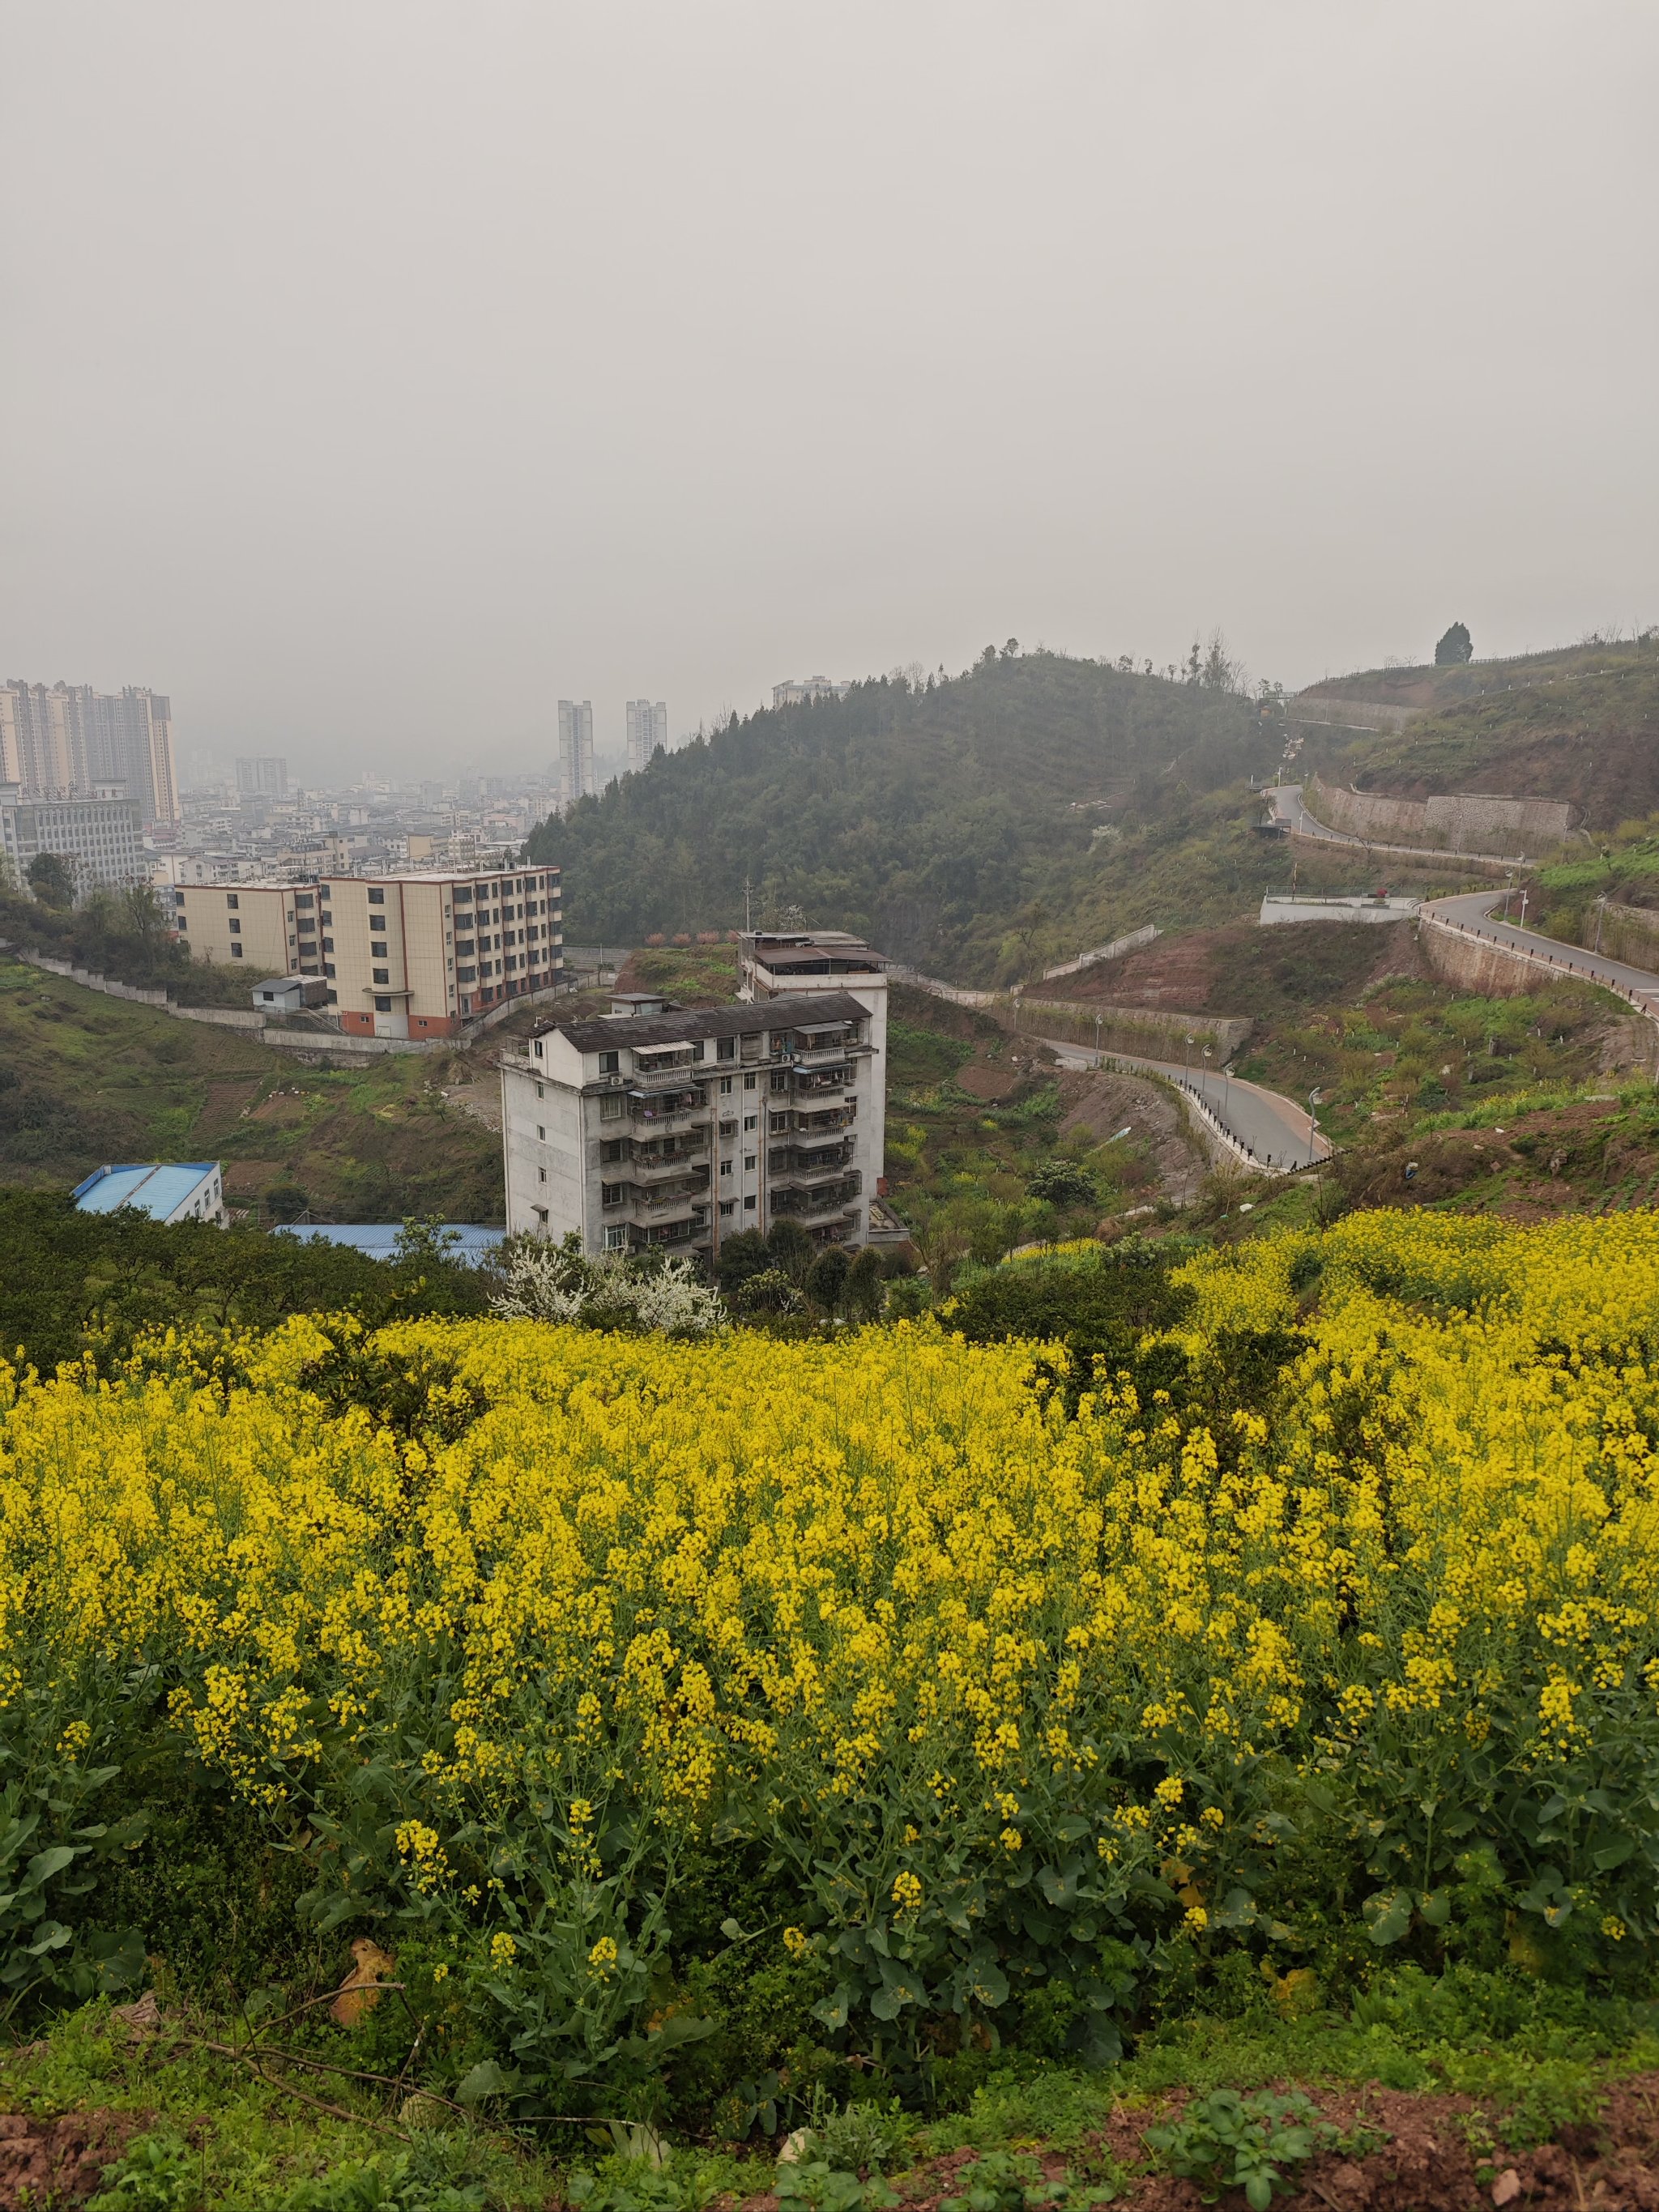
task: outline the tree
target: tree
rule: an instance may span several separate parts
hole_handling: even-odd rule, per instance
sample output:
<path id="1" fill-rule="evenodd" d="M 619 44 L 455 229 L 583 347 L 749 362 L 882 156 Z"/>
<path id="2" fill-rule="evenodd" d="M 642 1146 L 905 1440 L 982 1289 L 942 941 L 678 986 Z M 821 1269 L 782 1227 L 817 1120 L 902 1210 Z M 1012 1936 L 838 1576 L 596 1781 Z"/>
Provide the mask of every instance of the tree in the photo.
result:
<path id="1" fill-rule="evenodd" d="M 817 1251 L 810 1236 L 799 1224 L 786 1217 L 775 1220 L 766 1237 L 769 1266 L 781 1270 L 797 1288 L 803 1286 Z"/>
<path id="2" fill-rule="evenodd" d="M 1453 623 L 1443 634 L 1437 643 L 1434 658 L 1437 665 L 1459 665 L 1469 662 L 1472 658 L 1472 640 L 1467 626 L 1460 621 Z"/>
<path id="3" fill-rule="evenodd" d="M 74 904 L 75 884 L 72 863 L 62 854 L 43 851 L 33 855 L 24 872 L 30 889 L 42 904 L 61 910 L 68 909 Z"/>
<path id="4" fill-rule="evenodd" d="M 1059 1158 L 1041 1164 L 1030 1176 L 1028 1186 L 1031 1197 L 1060 1206 L 1097 1203 L 1099 1193 L 1097 1178 L 1086 1166 L 1069 1158 Z"/>
<path id="5" fill-rule="evenodd" d="M 168 931 L 167 920 L 154 887 L 148 883 L 131 885 L 122 892 L 117 908 L 117 927 L 147 952 L 153 952 L 165 943 Z"/>
<path id="6" fill-rule="evenodd" d="M 851 1266 L 848 1254 L 840 1245 L 830 1244 L 817 1254 L 807 1273 L 805 1288 L 811 1303 L 832 1318 L 841 1308 Z"/>

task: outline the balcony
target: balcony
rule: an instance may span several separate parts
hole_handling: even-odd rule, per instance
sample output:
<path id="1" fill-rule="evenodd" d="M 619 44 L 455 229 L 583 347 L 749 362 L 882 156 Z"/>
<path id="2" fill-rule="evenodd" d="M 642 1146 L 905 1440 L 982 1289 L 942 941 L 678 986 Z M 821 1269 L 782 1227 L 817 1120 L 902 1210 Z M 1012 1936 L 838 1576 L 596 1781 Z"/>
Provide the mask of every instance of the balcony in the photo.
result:
<path id="1" fill-rule="evenodd" d="M 793 1129 L 798 1137 L 820 1137 L 849 1126 L 856 1120 L 857 1101 L 855 1097 L 843 1100 L 833 1106 L 810 1111 L 797 1111 L 793 1117 Z"/>
<path id="2" fill-rule="evenodd" d="M 665 1139 L 647 1148 L 635 1148 L 627 1166 L 635 1177 L 648 1176 L 654 1177 L 685 1172 L 688 1164 L 702 1158 L 708 1150 L 708 1130 L 693 1127 L 686 1130 L 679 1138 Z"/>
<path id="3" fill-rule="evenodd" d="M 666 1127 L 684 1123 L 689 1117 L 708 1112 L 707 1095 L 701 1087 L 681 1084 L 657 1089 L 647 1089 L 635 1083 L 627 1091 L 629 1115 L 634 1121 L 653 1127 Z"/>
<path id="4" fill-rule="evenodd" d="M 809 1221 L 846 1212 L 860 1194 L 862 1178 L 857 1173 L 842 1177 L 823 1188 L 786 1187 L 775 1189 L 771 1201 L 773 1213 Z"/>
<path id="5" fill-rule="evenodd" d="M 630 1234 L 629 1249 L 638 1252 L 663 1247 L 697 1249 L 710 1243 L 710 1227 L 705 1214 L 700 1213 L 691 1218 L 638 1228 Z"/>
<path id="6" fill-rule="evenodd" d="M 793 1091 L 798 1097 L 808 1098 L 837 1091 L 854 1077 L 855 1070 L 846 1063 L 842 1054 L 837 1064 L 805 1067 L 795 1063 Z"/>
<path id="7" fill-rule="evenodd" d="M 836 1175 L 846 1168 L 853 1157 L 854 1146 L 851 1139 L 825 1146 L 805 1146 L 797 1144 L 775 1147 L 769 1153 L 769 1170 L 774 1176 L 793 1182 L 821 1181 L 824 1176 Z"/>

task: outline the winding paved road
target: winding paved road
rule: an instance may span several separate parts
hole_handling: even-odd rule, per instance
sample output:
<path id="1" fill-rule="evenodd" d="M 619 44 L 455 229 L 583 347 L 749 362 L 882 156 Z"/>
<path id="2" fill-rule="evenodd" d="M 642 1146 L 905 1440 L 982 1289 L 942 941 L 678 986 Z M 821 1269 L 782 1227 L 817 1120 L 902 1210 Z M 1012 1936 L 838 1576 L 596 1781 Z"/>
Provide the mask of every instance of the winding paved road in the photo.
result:
<path id="1" fill-rule="evenodd" d="M 1425 902 L 1419 916 L 1522 951 L 1561 973 L 1600 981 L 1659 1021 L 1659 975 L 1568 944 L 1492 916 L 1491 910 L 1500 902 L 1503 894 L 1489 890 Z"/>
<path id="2" fill-rule="evenodd" d="M 1194 1071 L 1183 1066 L 1116 1052 L 1100 1052 L 1060 1039 L 1039 1039 L 1073 1066 L 1091 1067 L 1109 1065 L 1147 1071 L 1164 1078 L 1203 1101 L 1212 1116 L 1257 1164 L 1279 1170 L 1304 1168 L 1329 1156 L 1331 1148 L 1326 1139 L 1312 1130 L 1310 1113 L 1288 1097 L 1218 1071 Z"/>

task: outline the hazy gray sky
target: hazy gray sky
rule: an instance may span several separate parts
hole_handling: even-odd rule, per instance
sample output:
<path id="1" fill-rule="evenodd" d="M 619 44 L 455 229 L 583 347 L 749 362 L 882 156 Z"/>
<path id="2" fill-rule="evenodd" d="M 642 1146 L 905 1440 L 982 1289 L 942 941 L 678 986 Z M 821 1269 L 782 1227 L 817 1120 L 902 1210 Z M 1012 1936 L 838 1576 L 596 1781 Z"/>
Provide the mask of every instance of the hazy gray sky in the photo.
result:
<path id="1" fill-rule="evenodd" d="M 675 731 L 793 674 L 963 665 L 990 639 L 1168 659 L 1218 623 L 1254 672 L 1291 682 L 1429 648 L 1454 617 L 1490 652 L 1658 618 L 1659 10 L 1650 0 L 0 0 L 6 102 L 0 413 L 0 673 L 169 690 L 185 753 L 282 748 L 306 775 L 544 760 L 561 692 L 593 698 L 601 750 L 618 745 L 626 696 L 666 697 Z"/>

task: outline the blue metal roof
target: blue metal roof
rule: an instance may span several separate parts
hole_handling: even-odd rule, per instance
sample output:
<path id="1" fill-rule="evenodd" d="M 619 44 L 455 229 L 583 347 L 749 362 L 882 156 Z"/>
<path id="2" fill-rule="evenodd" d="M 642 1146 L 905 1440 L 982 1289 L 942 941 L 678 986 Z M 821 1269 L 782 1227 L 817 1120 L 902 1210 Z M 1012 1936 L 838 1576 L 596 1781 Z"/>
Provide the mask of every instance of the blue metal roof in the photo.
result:
<path id="1" fill-rule="evenodd" d="M 389 1261 L 395 1256 L 395 1243 L 401 1229 L 401 1223 L 356 1224 L 289 1224 L 276 1232 L 313 1241 L 323 1241 L 355 1249 L 373 1258 Z M 477 1224 L 446 1224 L 444 1229 L 455 1234 L 461 1241 L 449 1249 L 453 1257 L 476 1266 L 504 1239 L 505 1230 Z"/>
<path id="2" fill-rule="evenodd" d="M 76 1187 L 74 1195 L 79 1211 L 107 1215 L 126 1206 L 164 1221 L 195 1196 L 203 1182 L 217 1174 L 217 1163 L 126 1164 L 100 1169 Z"/>

